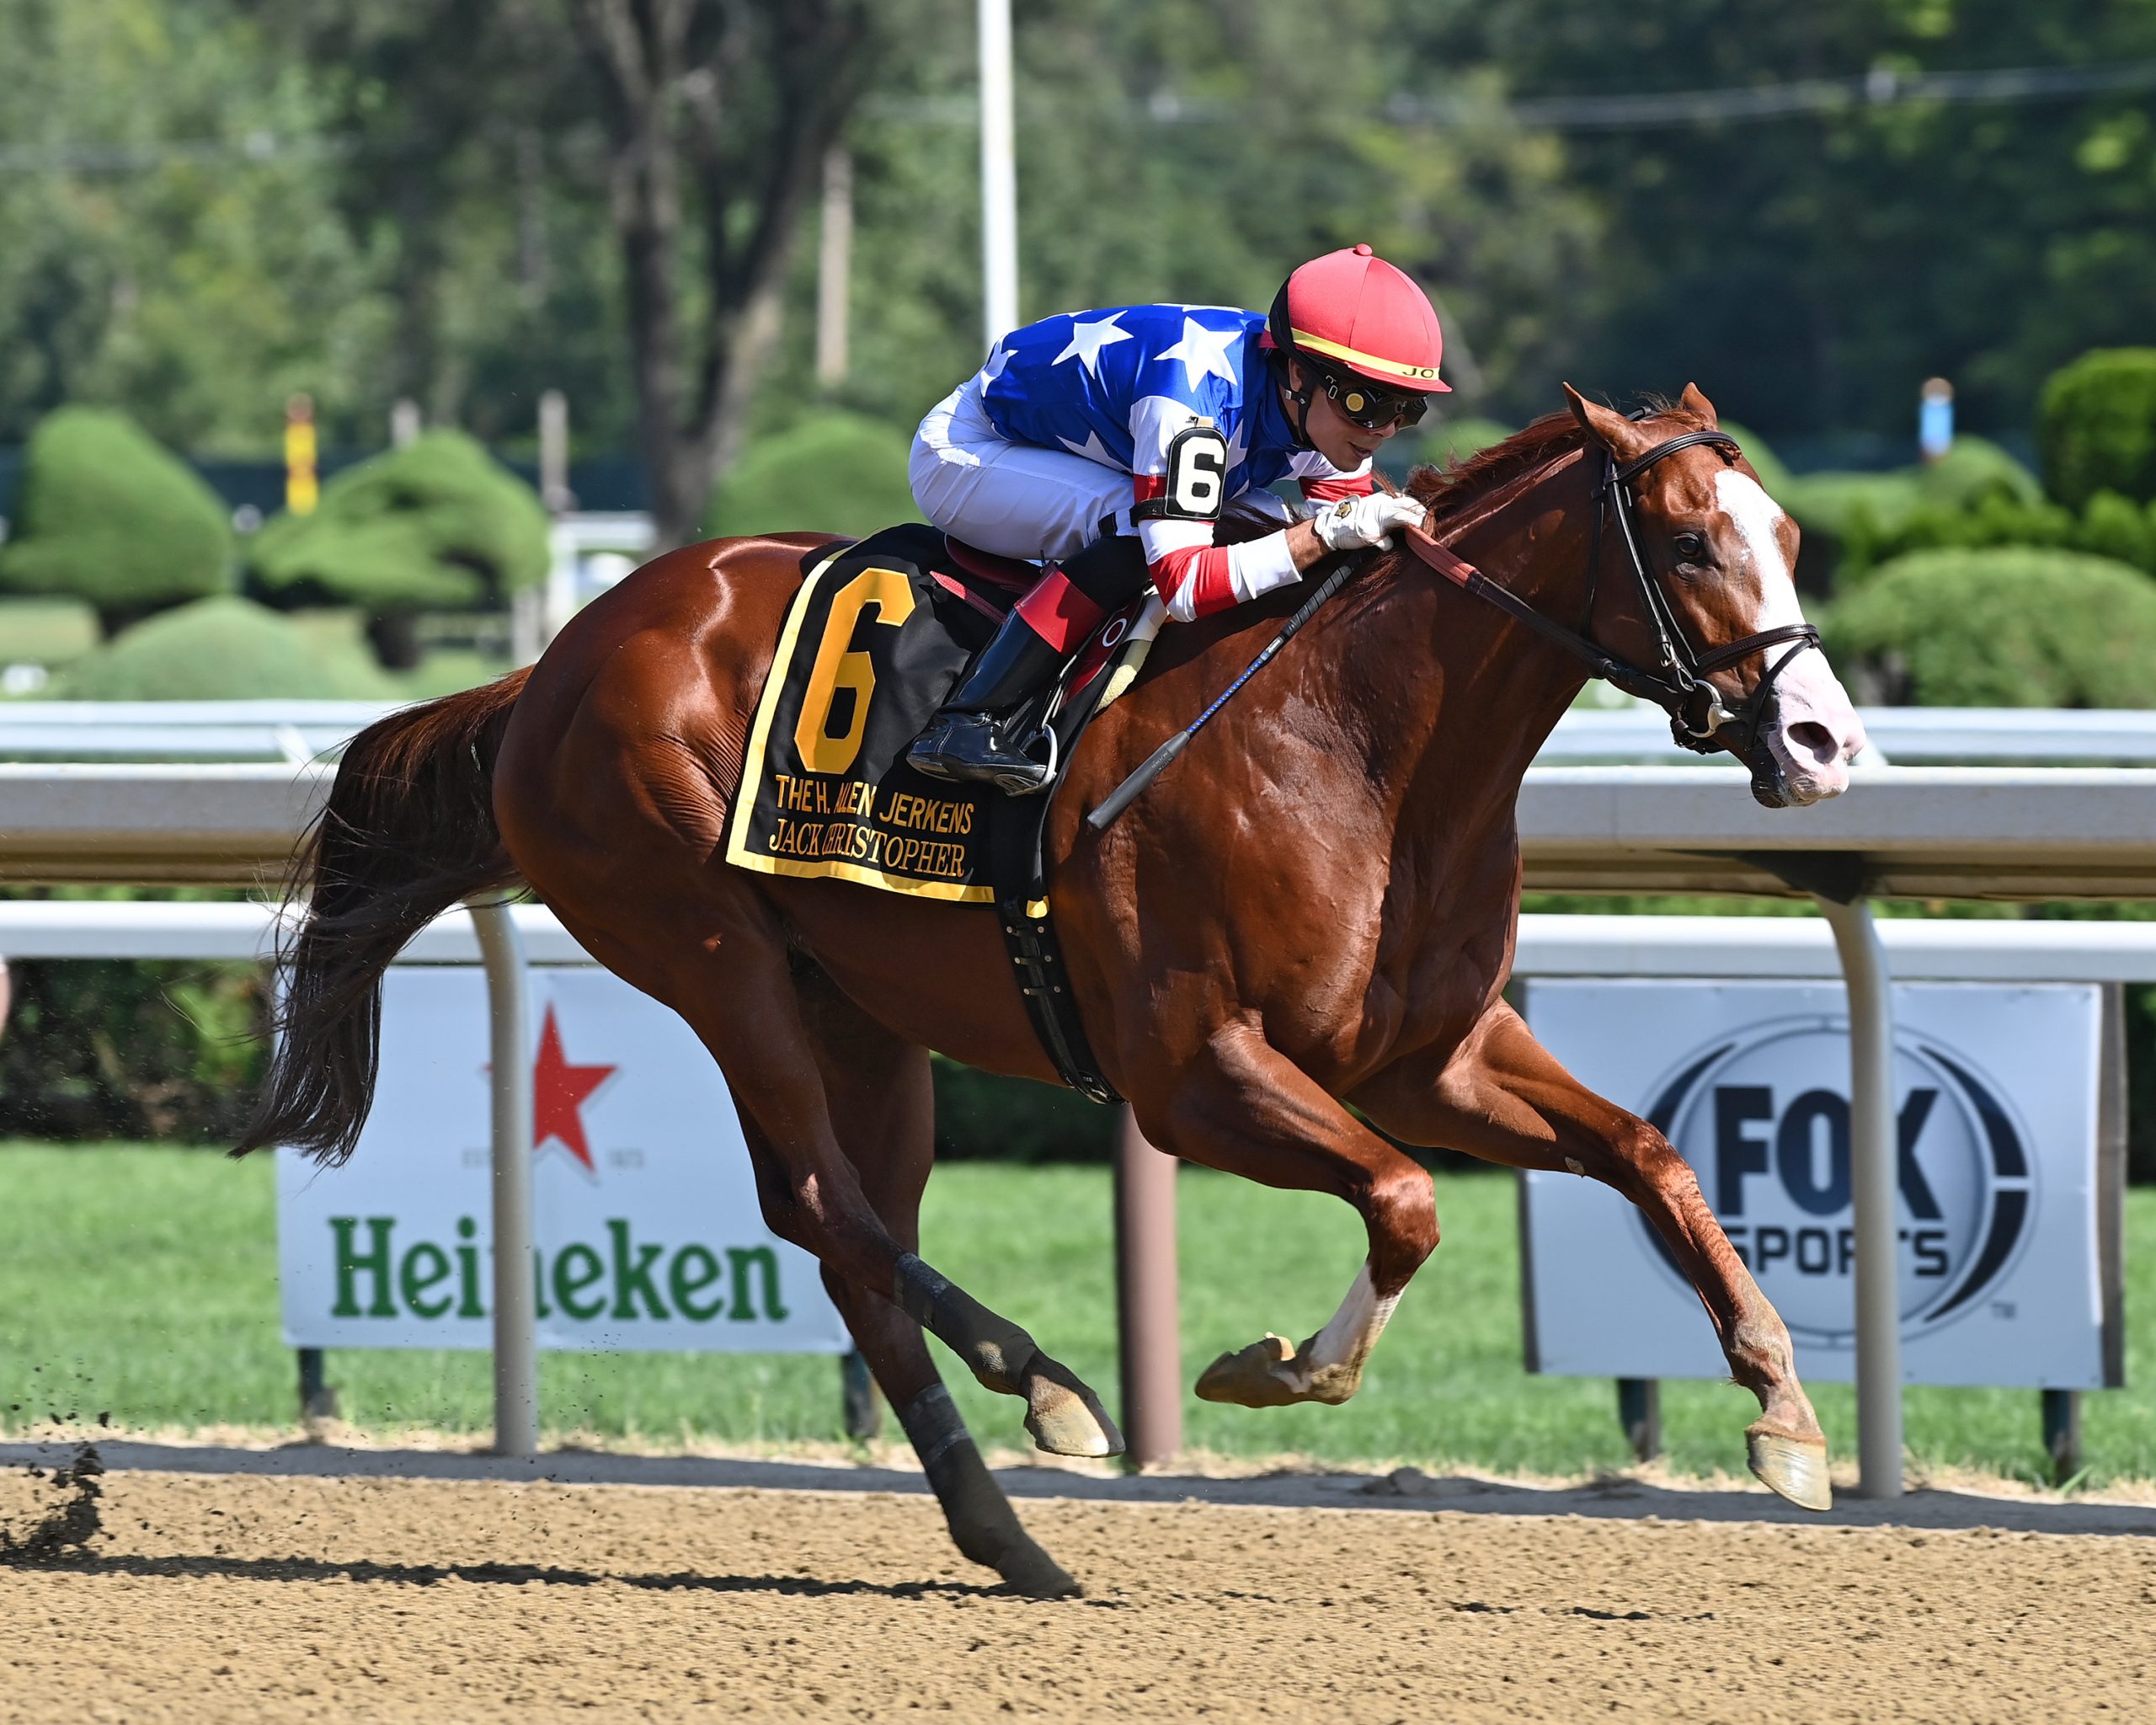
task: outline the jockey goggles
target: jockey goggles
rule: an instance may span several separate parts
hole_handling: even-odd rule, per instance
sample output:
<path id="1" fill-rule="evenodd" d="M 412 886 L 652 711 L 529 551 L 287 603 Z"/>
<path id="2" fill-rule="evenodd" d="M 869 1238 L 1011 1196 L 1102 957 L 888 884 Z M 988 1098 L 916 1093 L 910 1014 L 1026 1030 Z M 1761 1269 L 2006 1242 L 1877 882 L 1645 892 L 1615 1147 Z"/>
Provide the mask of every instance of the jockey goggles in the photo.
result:
<path id="1" fill-rule="evenodd" d="M 1384 389 L 1356 375 L 1338 372 L 1324 365 L 1314 363 L 1307 352 L 1299 350 L 1295 357 L 1322 382 L 1326 396 L 1342 414 L 1364 430 L 1375 431 L 1396 425 L 1410 428 L 1422 420 L 1428 406 L 1428 396 L 1417 392 L 1397 392 Z"/>

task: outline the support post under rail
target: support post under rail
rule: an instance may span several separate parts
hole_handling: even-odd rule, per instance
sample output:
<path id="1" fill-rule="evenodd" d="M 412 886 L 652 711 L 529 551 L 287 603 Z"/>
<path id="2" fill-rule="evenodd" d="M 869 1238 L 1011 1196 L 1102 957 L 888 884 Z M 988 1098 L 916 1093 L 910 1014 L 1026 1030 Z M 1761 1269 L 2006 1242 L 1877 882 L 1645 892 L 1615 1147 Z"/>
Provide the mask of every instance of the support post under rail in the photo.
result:
<path id="1" fill-rule="evenodd" d="M 1123 1423 L 1128 1465 L 1136 1470 L 1166 1461 L 1182 1449 L 1183 1437 L 1177 1273 L 1177 1161 L 1145 1140 L 1127 1103 L 1121 1109 L 1113 1178 Z"/>
<path id="2" fill-rule="evenodd" d="M 509 1456 L 532 1456 L 538 1450 L 531 1141 L 532 1076 L 525 949 L 506 902 L 497 900 L 468 905 L 484 961 L 489 1005 L 491 1067 L 494 1423 L 494 1452 Z"/>
<path id="3" fill-rule="evenodd" d="M 1858 1495 L 1873 1498 L 1899 1497 L 1903 1485 L 1903 1384 L 1897 1286 L 1897 1162 L 1893 1090 L 1894 1033 L 1891 979 L 1869 906 L 1860 896 L 1845 903 L 1817 896 L 1819 910 L 1833 930 L 1842 964 L 1849 1002 L 1851 1065 L 1851 1160 L 1854 1216 L 1859 1470 Z"/>

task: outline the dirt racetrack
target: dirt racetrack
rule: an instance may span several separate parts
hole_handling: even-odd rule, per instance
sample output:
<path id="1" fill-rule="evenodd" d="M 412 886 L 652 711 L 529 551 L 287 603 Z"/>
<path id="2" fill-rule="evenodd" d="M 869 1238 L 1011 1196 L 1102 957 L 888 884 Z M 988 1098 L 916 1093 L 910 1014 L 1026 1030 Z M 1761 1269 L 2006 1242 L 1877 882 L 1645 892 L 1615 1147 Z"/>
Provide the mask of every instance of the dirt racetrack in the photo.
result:
<path id="1" fill-rule="evenodd" d="M 2145 1511 L 2100 1534 L 1481 1514 L 1366 1496 L 1353 1509 L 1049 1499 L 1020 1505 L 1030 1527 L 1090 1587 L 1087 1599 L 1044 1605 L 1000 1595 L 949 1549 L 930 1503 L 917 1495 L 401 1478 L 108 1471 L 93 1532 L 78 1493 L 72 1522 L 52 1519 L 75 1489 L 10 1466 L 1 1477 L 0 1720 L 887 1719 L 915 1711 L 951 1719 L 1694 1720 L 1978 1720 L 2147 1717 L 2156 1703 L 2156 1547 Z"/>

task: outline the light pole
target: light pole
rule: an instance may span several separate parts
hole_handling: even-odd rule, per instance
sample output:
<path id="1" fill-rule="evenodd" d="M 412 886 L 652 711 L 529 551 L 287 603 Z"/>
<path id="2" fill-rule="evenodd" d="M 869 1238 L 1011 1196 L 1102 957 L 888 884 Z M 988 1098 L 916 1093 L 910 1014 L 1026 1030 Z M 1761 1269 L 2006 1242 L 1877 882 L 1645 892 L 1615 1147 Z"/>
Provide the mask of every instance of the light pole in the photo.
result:
<path id="1" fill-rule="evenodd" d="M 1009 0 L 978 0 L 984 292 L 986 345 L 990 347 L 1019 323 L 1017 235 L 1017 193 L 1014 152 L 1011 17 Z"/>

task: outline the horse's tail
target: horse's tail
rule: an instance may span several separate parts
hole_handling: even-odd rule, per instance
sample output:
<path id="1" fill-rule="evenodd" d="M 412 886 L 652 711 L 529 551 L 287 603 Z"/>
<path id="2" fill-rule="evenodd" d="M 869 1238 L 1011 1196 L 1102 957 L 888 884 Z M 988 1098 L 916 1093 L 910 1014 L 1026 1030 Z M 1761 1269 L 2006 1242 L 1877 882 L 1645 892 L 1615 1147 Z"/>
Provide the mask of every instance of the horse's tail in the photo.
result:
<path id="1" fill-rule="evenodd" d="M 427 923 L 470 895 L 512 882 L 515 873 L 494 819 L 491 782 L 500 740 L 527 673 L 521 670 L 475 689 L 395 712 L 357 734 L 343 755 L 327 804 L 294 855 L 286 898 L 311 887 L 306 916 L 278 953 L 285 989 L 275 1017 L 279 1036 L 262 1091 L 234 1156 L 266 1146 L 291 1145 L 332 1166 L 349 1158 L 370 1109 L 377 1076 L 382 978 L 391 960 Z"/>

